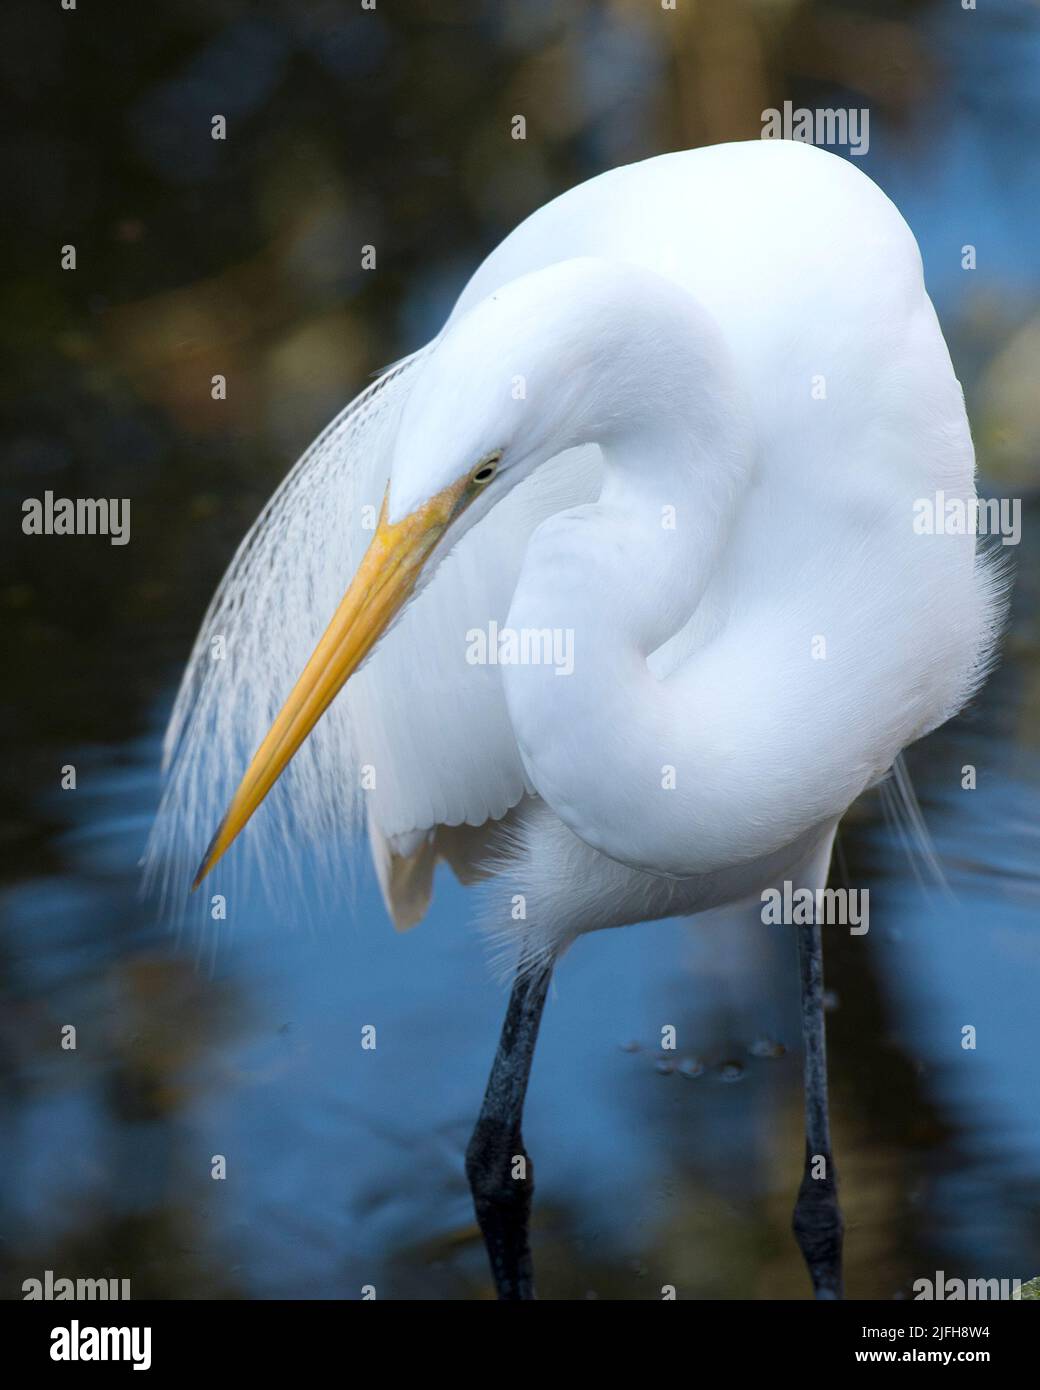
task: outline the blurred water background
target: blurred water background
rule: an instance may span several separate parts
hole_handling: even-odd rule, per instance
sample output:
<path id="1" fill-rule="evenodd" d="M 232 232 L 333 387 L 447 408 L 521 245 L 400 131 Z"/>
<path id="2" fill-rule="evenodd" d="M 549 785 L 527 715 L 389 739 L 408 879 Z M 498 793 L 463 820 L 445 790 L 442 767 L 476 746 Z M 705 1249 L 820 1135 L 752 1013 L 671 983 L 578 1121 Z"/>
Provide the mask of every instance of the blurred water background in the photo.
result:
<path id="1" fill-rule="evenodd" d="M 1035 4 L 746 0 L 661 7 L 652 0 L 379 4 L 374 12 L 329 0 L 172 0 L 160 6 L 51 6 L 8 0 L 0 14 L 0 75 L 21 113 L 0 135 L 7 222 L 3 255 L 3 758 L 0 762 L 3 930 L 0 939 L 0 1290 L 9 1298 L 41 1272 L 130 1278 L 134 1297 L 360 1297 L 489 1297 L 491 1288 L 463 1177 L 463 1160 L 506 999 L 490 980 L 467 894 L 444 872 L 429 920 L 404 938 L 390 930 L 370 877 L 353 904 L 306 929 L 255 901 L 237 902 L 218 939 L 170 934 L 137 899 L 137 863 L 157 800 L 160 735 L 192 636 L 234 547 L 293 458 L 375 371 L 431 337 L 478 260 L 531 209 L 601 169 L 672 149 L 757 135 L 767 106 L 868 106 L 871 144 L 861 166 L 895 199 L 915 231 L 973 419 L 985 492 L 1023 499 L 1015 604 L 1001 667 L 970 712 L 911 752 L 910 764 L 957 901 L 926 897 L 875 796 L 844 822 L 838 875 L 872 893 L 869 938 L 827 937 L 832 1091 L 852 1297 L 905 1297 L 918 1277 L 1030 1277 L 1040 1272 L 1040 963 L 1037 468 L 1040 457 L 1039 10 Z M 804 1297 L 808 1286 L 788 1225 L 802 1157 L 795 951 L 785 930 L 739 920 L 701 930 L 670 922 L 581 941 L 559 970 L 534 1070 L 524 1133 L 538 1169 L 534 1244 L 543 1297 L 657 1298 L 668 1283 L 684 1298 Z M 132 542 L 21 535 L 21 501 L 43 494 L 132 497 Z M 667 1023 L 679 1028 L 674 1070 L 656 1052 Z M 58 268 L 63 244 L 78 246 L 76 273 Z M 377 1023 L 378 1050 L 361 1051 L 360 1028 Z M 361 245 L 378 247 L 378 272 L 361 270 Z M 209 139 L 212 114 L 227 116 L 228 140 Z M 527 115 L 527 141 L 509 138 L 513 114 Z M 60 1049 L 61 1026 L 78 1027 L 77 1051 Z M 227 401 L 209 396 L 215 372 L 228 376 Z M 79 787 L 61 791 L 60 768 L 74 763 Z M 963 765 L 978 767 L 978 790 L 961 790 Z M 228 1156 L 227 1181 L 209 1177 L 216 1153 Z M 978 269 L 961 268 L 966 243 L 978 247 Z"/>

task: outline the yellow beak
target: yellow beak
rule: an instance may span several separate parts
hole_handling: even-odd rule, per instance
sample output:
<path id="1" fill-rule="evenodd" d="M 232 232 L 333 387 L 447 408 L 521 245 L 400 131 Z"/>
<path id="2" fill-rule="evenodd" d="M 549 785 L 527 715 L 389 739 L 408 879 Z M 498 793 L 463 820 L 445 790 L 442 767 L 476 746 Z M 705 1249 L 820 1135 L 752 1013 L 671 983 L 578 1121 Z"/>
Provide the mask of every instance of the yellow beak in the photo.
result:
<path id="1" fill-rule="evenodd" d="M 428 557 L 449 526 L 471 500 L 475 489 L 465 476 L 396 524 L 387 522 L 387 490 L 375 535 L 348 590 L 270 730 L 254 756 L 203 859 L 192 885 L 194 891 L 228 849 L 344 684 L 359 667 L 412 592 Z"/>

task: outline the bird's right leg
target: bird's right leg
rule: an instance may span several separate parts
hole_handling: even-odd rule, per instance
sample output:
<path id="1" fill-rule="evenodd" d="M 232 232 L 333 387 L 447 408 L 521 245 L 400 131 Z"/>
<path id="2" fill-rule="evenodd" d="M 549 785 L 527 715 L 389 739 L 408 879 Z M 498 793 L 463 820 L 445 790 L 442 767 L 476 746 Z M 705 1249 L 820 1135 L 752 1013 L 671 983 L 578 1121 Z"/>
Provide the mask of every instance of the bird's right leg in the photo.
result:
<path id="1" fill-rule="evenodd" d="M 830 1137 L 824 1011 L 822 934 L 819 920 L 797 926 L 804 1052 L 805 1128 L 806 1145 L 804 1174 L 794 1210 L 793 1229 L 808 1269 L 816 1299 L 839 1299 L 843 1297 L 842 1252 L 844 1225 L 838 1198 L 837 1182 Z"/>
<path id="2" fill-rule="evenodd" d="M 466 1168 L 478 1221 L 485 1243 L 498 1296 L 502 1300 L 525 1300 L 535 1298 L 528 1226 L 533 1190 L 533 1173 L 530 1159 L 524 1148 L 521 1132 L 523 1106 L 541 1017 L 552 969 L 551 965 L 528 975 L 518 975 L 513 988 L 479 1118 L 467 1149 Z"/>

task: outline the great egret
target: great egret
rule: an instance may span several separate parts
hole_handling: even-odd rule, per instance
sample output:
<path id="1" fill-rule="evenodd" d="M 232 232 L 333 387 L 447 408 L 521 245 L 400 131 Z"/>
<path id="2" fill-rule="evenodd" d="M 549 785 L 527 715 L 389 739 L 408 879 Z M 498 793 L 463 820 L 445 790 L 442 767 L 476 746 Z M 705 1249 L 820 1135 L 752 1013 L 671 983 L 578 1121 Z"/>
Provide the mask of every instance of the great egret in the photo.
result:
<path id="1" fill-rule="evenodd" d="M 217 864 L 313 729 L 280 794 L 245 838 L 328 840 L 334 822 L 366 820 L 385 900 L 399 926 L 423 915 L 436 859 L 446 857 L 463 877 L 499 870 L 506 888 L 497 930 L 516 947 L 514 990 L 466 1165 L 500 1297 L 534 1296 L 527 1227 L 532 1185 L 520 1117 L 552 963 L 583 932 L 735 904 L 785 881 L 815 889 L 825 884 L 837 821 L 857 796 L 886 775 L 903 748 L 957 712 L 985 674 L 999 618 L 999 584 L 969 534 L 920 535 L 913 504 L 925 498 L 972 499 L 974 456 L 961 390 L 924 284 L 916 240 L 891 202 L 853 165 L 807 144 L 757 141 L 666 155 L 596 177 L 534 212 L 478 268 L 434 342 L 388 372 L 339 417 L 292 471 L 235 558 L 204 623 L 167 735 L 170 777 L 150 854 L 175 874 L 240 777 L 247 744 L 256 749 L 197 872 L 196 884 Z M 828 1129 L 820 922 L 798 928 L 805 1046 L 806 1170 L 793 1221 L 817 1297 L 840 1297 L 842 1226 Z M 215 635 L 225 638 L 228 659 L 213 660 Z"/>

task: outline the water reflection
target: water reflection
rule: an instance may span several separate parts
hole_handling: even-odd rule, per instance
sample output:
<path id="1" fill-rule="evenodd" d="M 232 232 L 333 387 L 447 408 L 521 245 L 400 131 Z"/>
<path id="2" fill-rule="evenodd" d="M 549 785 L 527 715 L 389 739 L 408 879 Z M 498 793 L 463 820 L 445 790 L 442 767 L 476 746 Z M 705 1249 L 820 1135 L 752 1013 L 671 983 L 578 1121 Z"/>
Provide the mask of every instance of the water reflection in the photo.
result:
<path id="1" fill-rule="evenodd" d="M 489 1292 L 462 1176 L 462 1155 L 497 1030 L 501 996 L 489 986 L 466 895 L 445 877 L 434 920 L 406 938 L 387 930 L 373 884 L 361 888 L 357 909 L 303 933 L 269 917 L 259 900 L 240 905 L 218 950 L 156 932 L 134 900 L 134 856 L 153 799 L 154 740 L 109 773 L 58 845 L 65 872 L 9 894 L 5 1198 L 8 1279 L 43 1269 L 128 1276 L 142 1294 L 355 1297 L 371 1282 L 386 1296 L 475 1297 Z M 860 940 L 838 930 L 828 939 L 835 1127 L 849 1227 L 849 1287 L 857 1296 L 891 1297 L 932 1269 L 1023 1278 L 1036 1260 L 1040 1058 L 1029 1045 L 1040 971 L 1036 932 L 1035 769 L 982 729 L 1006 720 L 1014 667 L 999 680 L 979 716 L 922 748 L 915 770 L 958 902 L 928 903 L 876 802 L 862 807 L 842 838 L 847 875 L 872 889 L 871 934 Z M 735 916 L 701 931 L 670 922 L 581 941 L 563 965 L 546 1017 L 525 1129 L 538 1169 L 537 1249 L 546 1297 L 656 1297 L 667 1282 L 689 1297 L 802 1296 L 805 1278 L 787 1228 L 800 1165 L 800 1095 L 794 948 L 786 932 Z M 678 1029 L 678 1059 L 698 1059 L 699 1075 L 656 1066 L 662 1027 Z M 987 772 L 967 814 L 957 785 L 969 753 Z M 76 1022 L 76 1052 L 59 1049 L 59 1027 Z M 360 1050 L 361 1026 L 377 1025 L 377 1051 Z M 212 1155 L 227 1156 L 227 1182 L 211 1181 Z M 963 1024 L 978 1028 L 978 1051 L 961 1050 Z M 778 1056 L 757 1044 L 764 1038 L 794 1044 Z"/>

